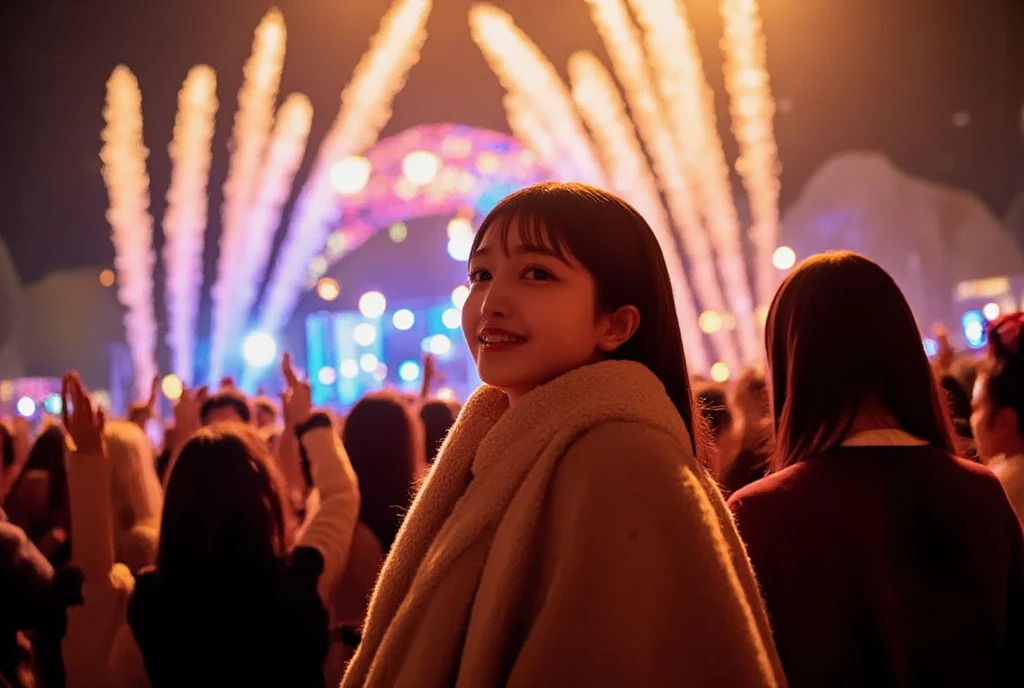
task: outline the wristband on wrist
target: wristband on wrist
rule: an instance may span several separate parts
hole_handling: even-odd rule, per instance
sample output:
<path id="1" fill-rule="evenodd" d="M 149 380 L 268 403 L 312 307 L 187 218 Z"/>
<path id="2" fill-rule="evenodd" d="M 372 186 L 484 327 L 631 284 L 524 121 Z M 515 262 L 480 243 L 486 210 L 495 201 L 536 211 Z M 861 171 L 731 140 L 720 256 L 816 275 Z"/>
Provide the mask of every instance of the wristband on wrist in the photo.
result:
<path id="1" fill-rule="evenodd" d="M 333 424 L 329 414 L 322 412 L 314 412 L 307 420 L 297 425 L 294 430 L 296 438 L 301 442 L 302 436 L 311 430 L 319 428 L 332 428 Z"/>

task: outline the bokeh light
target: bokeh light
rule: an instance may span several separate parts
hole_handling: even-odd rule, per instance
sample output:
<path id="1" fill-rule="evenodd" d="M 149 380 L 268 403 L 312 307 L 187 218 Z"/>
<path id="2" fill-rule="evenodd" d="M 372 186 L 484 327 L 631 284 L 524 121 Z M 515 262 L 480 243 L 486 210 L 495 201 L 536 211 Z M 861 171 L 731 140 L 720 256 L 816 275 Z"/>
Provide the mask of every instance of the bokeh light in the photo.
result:
<path id="1" fill-rule="evenodd" d="M 340 287 L 337 281 L 331 278 L 323 278 L 318 281 L 316 289 L 318 296 L 325 301 L 333 301 L 340 295 Z"/>
<path id="2" fill-rule="evenodd" d="M 993 301 L 985 305 L 982 310 L 985 319 L 991 322 L 995 320 L 1000 316 L 1001 310 L 999 305 Z"/>
<path id="3" fill-rule="evenodd" d="M 938 352 L 939 348 L 938 342 L 934 338 L 928 337 L 923 340 L 923 344 L 926 355 L 930 358 L 935 356 Z"/>
<path id="4" fill-rule="evenodd" d="M 9 380 L 0 381 L 0 402 L 7 402 L 11 400 L 14 394 L 14 383 Z"/>
<path id="5" fill-rule="evenodd" d="M 410 309 L 400 309 L 392 315 L 392 323 L 397 330 L 404 331 L 409 330 L 415 324 L 415 315 Z"/>
<path id="6" fill-rule="evenodd" d="M 463 307 L 469 295 L 470 289 L 465 285 L 460 285 L 454 289 L 451 294 L 451 299 L 454 307 L 461 310 Z"/>
<path id="7" fill-rule="evenodd" d="M 408 360 L 400 364 L 398 372 L 399 376 L 403 381 L 410 382 L 417 380 L 420 376 L 420 366 L 416 361 Z"/>
<path id="8" fill-rule="evenodd" d="M 429 352 L 435 355 L 442 356 L 446 355 L 451 352 L 452 342 L 450 338 L 443 334 L 438 334 L 429 338 Z"/>
<path id="9" fill-rule="evenodd" d="M 372 167 L 371 163 L 367 158 L 360 156 L 350 156 L 334 164 L 330 170 L 330 180 L 332 187 L 341 195 L 353 195 L 358 193 L 366 187 L 370 176 Z"/>
<path id="10" fill-rule="evenodd" d="M 793 267 L 796 261 L 796 255 L 793 249 L 787 246 L 780 246 L 773 251 L 772 262 L 775 268 L 779 270 L 787 270 Z"/>
<path id="11" fill-rule="evenodd" d="M 47 396 L 42 405 L 48 414 L 57 415 L 61 413 L 63 409 L 63 402 L 61 396 L 58 394 L 52 394 Z"/>
<path id="12" fill-rule="evenodd" d="M 442 313 L 442 322 L 444 326 L 453 330 L 461 328 L 461 312 L 455 308 L 449 308 Z"/>
<path id="13" fill-rule="evenodd" d="M 447 228 L 447 235 L 449 239 L 454 239 L 461 236 L 468 236 L 472 237 L 474 233 L 473 227 L 471 223 L 468 219 L 461 217 L 456 217 L 449 221 Z"/>
<path id="14" fill-rule="evenodd" d="M 374 371 L 372 376 L 376 381 L 380 382 L 385 380 L 387 376 L 388 368 L 384 363 L 380 363 Z"/>
<path id="15" fill-rule="evenodd" d="M 115 274 L 113 270 L 109 269 L 105 269 L 100 272 L 99 279 L 101 285 L 108 288 L 114 285 L 115 281 Z"/>
<path id="16" fill-rule="evenodd" d="M 353 359 L 345 359 L 340 366 L 340 371 L 342 376 L 347 379 L 355 378 L 359 372 L 359 366 L 357 361 Z"/>
<path id="17" fill-rule="evenodd" d="M 267 366 L 275 360 L 277 353 L 277 345 L 274 339 L 270 336 L 264 333 L 253 333 L 246 337 L 243 343 L 243 356 L 245 360 L 250 366 L 258 368 Z"/>
<path id="18" fill-rule="evenodd" d="M 402 161 L 402 171 L 405 178 L 414 185 L 423 186 L 434 180 L 440 170 L 441 162 L 436 154 L 424 150 L 409 152 Z"/>
<path id="19" fill-rule="evenodd" d="M 468 260 L 471 252 L 473 239 L 472 235 L 461 235 L 449 239 L 447 243 L 447 252 L 452 259 L 460 262 L 464 262 Z"/>
<path id="20" fill-rule="evenodd" d="M 363 294 L 358 301 L 358 309 L 364 317 L 371 318 L 378 318 L 382 316 L 386 309 L 386 300 L 383 294 L 378 291 L 370 291 Z"/>
<path id="21" fill-rule="evenodd" d="M 716 382 L 721 383 L 728 381 L 730 374 L 729 366 L 724 362 L 718 361 L 711 366 L 710 373 L 711 379 Z"/>
<path id="22" fill-rule="evenodd" d="M 367 353 L 362 355 L 359 362 L 360 367 L 363 371 L 373 373 L 380 364 L 378 359 L 373 353 Z"/>
<path id="23" fill-rule="evenodd" d="M 439 400 L 446 401 L 454 401 L 456 397 L 455 396 L 455 392 L 449 387 L 443 387 L 437 390 L 436 396 Z"/>
<path id="24" fill-rule="evenodd" d="M 698 319 L 698 325 L 702 332 L 709 334 L 713 334 L 719 331 L 723 325 L 723 318 L 718 312 L 709 310 L 701 313 Z"/>
<path id="25" fill-rule="evenodd" d="M 404 222 L 396 222 L 389 227 L 388 234 L 392 242 L 397 243 L 401 243 L 407 238 L 408 228 Z"/>
<path id="26" fill-rule="evenodd" d="M 985 328 L 985 322 L 983 314 L 976 310 L 972 310 L 965 313 L 962 318 L 962 323 L 964 335 L 968 346 L 973 349 L 981 349 L 985 344 L 986 337 Z"/>
<path id="27" fill-rule="evenodd" d="M 376 327 L 370 323 L 361 323 L 356 325 L 353 331 L 353 338 L 355 342 L 361 346 L 370 346 L 376 340 L 378 332 Z"/>
<path id="28" fill-rule="evenodd" d="M 331 385 L 335 383 L 337 379 L 337 373 L 333 367 L 325 366 L 318 371 L 317 378 L 320 383 L 324 385 Z"/>
<path id="29" fill-rule="evenodd" d="M 161 390 L 165 397 L 172 402 L 179 400 L 183 392 L 184 386 L 182 380 L 177 376 L 173 374 L 168 374 L 163 377 L 161 381 Z"/>
<path id="30" fill-rule="evenodd" d="M 24 418 L 30 418 L 36 413 L 36 402 L 32 399 L 28 397 L 22 397 L 17 400 L 16 407 L 17 413 Z"/>

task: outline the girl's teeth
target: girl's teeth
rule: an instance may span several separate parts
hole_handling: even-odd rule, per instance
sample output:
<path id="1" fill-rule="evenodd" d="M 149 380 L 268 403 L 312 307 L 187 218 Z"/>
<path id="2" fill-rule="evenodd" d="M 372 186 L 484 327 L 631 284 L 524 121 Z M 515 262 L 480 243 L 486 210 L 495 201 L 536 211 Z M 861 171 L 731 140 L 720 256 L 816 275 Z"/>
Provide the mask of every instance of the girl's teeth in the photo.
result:
<path id="1" fill-rule="evenodd" d="M 487 344 L 521 342 L 526 341 L 522 338 L 505 335 L 488 335 L 483 338 L 484 343 Z"/>

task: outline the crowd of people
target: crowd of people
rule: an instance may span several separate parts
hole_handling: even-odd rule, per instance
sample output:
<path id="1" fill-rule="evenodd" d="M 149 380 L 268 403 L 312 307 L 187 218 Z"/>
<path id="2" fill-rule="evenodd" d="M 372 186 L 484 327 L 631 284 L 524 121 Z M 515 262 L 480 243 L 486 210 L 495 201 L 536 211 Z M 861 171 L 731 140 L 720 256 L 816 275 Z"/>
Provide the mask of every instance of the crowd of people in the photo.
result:
<path id="1" fill-rule="evenodd" d="M 468 263 L 470 294 L 462 310 L 463 330 L 484 385 L 460 406 L 429 396 L 433 367 L 428 360 L 422 395 L 372 392 L 344 413 L 313 408 L 309 386 L 283 357 L 281 399 L 248 398 L 227 379 L 218 390 L 185 389 L 159 447 L 142 430 L 155 413 L 156 388 L 122 420 L 106 419 L 74 372 L 63 377 L 62 416 L 33 431 L 24 420 L 0 424 L 0 686 L 315 686 L 370 687 L 723 686 L 1024 686 L 1024 313 L 1008 313 L 989 325 L 987 349 L 977 358 L 956 352 L 942 330 L 938 355 L 928 360 L 919 327 L 899 287 L 879 265 L 848 251 L 812 256 L 793 269 L 776 293 L 765 326 L 765 365 L 722 385 L 688 372 L 671 285 L 659 244 L 644 218 L 616 196 L 584 185 L 548 183 L 519 191 L 496 205 L 476 234 Z"/>

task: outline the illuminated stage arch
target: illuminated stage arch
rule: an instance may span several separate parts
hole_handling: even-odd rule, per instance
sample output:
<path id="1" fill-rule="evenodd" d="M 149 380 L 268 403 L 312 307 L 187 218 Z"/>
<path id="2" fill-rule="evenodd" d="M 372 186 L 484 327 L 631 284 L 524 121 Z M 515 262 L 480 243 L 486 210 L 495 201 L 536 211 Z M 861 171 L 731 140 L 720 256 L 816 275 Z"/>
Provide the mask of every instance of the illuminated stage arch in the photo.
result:
<path id="1" fill-rule="evenodd" d="M 338 228 L 330 234 L 323 250 L 310 261 L 308 268 L 308 284 L 311 288 L 331 265 L 355 250 L 378 231 L 413 218 L 438 215 L 458 215 L 468 219 L 485 214 L 503 197 L 521 188 L 553 178 L 551 172 L 539 164 L 532 153 L 510 135 L 462 124 L 423 124 L 382 140 L 368 151 L 364 157 L 369 161 L 369 177 L 358 192 L 350 194 L 341 193 L 342 213 Z"/>

